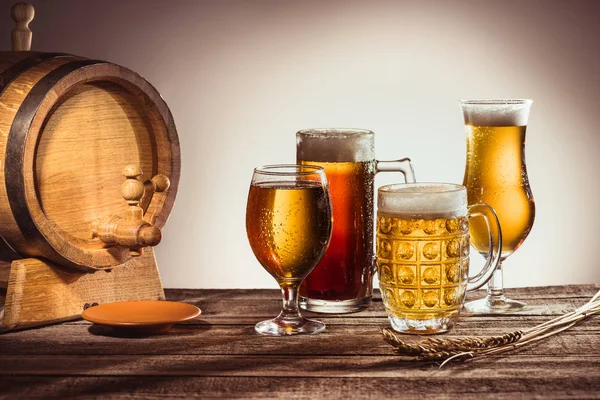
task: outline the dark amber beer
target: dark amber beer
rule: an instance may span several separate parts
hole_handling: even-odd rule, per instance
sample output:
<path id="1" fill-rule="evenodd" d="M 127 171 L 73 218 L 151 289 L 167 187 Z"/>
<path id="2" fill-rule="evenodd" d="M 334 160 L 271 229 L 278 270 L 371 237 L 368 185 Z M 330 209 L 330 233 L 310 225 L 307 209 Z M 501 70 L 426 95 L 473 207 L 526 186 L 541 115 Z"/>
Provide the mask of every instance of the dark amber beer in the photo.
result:
<path id="1" fill-rule="evenodd" d="M 374 165 L 371 161 L 355 162 L 309 162 L 298 160 L 299 164 L 309 164 L 323 167 L 328 178 L 333 209 L 334 226 L 330 245 L 325 255 L 315 270 L 305 281 L 300 290 L 301 295 L 331 301 L 360 299 L 371 295 L 372 279 L 373 241 L 373 173 Z"/>
<path id="2" fill-rule="evenodd" d="M 330 313 L 340 313 L 357 311 L 368 307 L 371 301 L 374 267 L 373 227 L 374 223 L 374 178 L 379 163 L 387 166 L 385 170 L 402 172 L 409 175 L 409 179 L 413 179 L 408 159 L 389 162 L 379 162 L 375 160 L 373 132 L 362 130 L 336 129 L 314 129 L 297 132 L 297 164 L 314 165 L 324 168 L 328 181 L 333 213 L 333 231 L 329 247 L 321 261 L 305 280 L 300 289 L 301 307 L 311 311 Z"/>

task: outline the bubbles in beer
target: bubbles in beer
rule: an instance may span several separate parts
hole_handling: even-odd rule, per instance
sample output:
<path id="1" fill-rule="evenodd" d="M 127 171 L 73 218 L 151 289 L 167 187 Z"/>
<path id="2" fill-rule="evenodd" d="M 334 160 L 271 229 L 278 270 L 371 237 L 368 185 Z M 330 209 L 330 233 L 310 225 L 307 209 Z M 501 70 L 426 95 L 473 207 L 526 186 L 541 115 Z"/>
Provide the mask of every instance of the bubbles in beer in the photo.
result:
<path id="1" fill-rule="evenodd" d="M 432 267 L 426 268 L 423 274 L 423 280 L 428 284 L 434 284 L 438 282 L 440 277 L 440 267 L 441 266 L 437 265 Z"/>
<path id="2" fill-rule="evenodd" d="M 387 213 L 378 210 L 377 244 L 379 249 L 377 264 L 380 275 L 380 286 L 383 293 L 391 293 L 383 296 L 384 305 L 389 314 L 397 318 L 408 318 L 412 320 L 428 320 L 434 318 L 446 318 L 458 314 L 467 280 L 468 266 L 468 230 L 467 215 L 453 211 L 443 216 L 443 210 L 438 209 L 432 218 L 413 218 L 411 210 L 406 216 L 403 212 Z M 392 253 L 382 257 L 382 247 L 392 249 Z M 392 293 L 398 293 L 396 298 Z"/>
<path id="3" fill-rule="evenodd" d="M 450 257 L 458 257 L 460 254 L 460 239 L 453 239 L 449 241 L 448 240 L 446 247 L 446 252 L 449 258 Z"/>
<path id="4" fill-rule="evenodd" d="M 404 266 L 401 266 L 398 270 L 398 278 L 401 283 L 406 284 L 412 284 L 415 278 L 415 274 L 412 268 Z"/>
<path id="5" fill-rule="evenodd" d="M 374 218 L 372 204 L 374 193 L 373 183 L 374 161 L 342 162 L 320 161 L 312 159 L 302 159 L 300 154 L 303 147 L 299 146 L 298 163 L 305 165 L 316 165 L 324 168 L 328 179 L 334 219 L 332 239 L 322 260 L 306 279 L 300 289 L 300 294 L 311 299 L 330 300 L 360 299 L 370 295 L 372 288 L 373 238 L 373 222 Z M 376 250 L 381 257 L 391 258 L 393 250 L 390 244 L 380 244 Z"/>
<path id="6" fill-rule="evenodd" d="M 422 225 L 423 231 L 427 234 L 435 234 L 437 231 L 438 226 L 437 222 L 439 221 L 435 220 L 425 220 Z"/>
<path id="7" fill-rule="evenodd" d="M 459 228 L 459 220 L 455 218 L 451 218 L 446 221 L 446 228 L 449 233 L 453 233 L 457 231 Z"/>
<path id="8" fill-rule="evenodd" d="M 331 214 L 325 189 L 319 182 L 311 181 L 301 182 L 263 182 L 251 185 L 247 207 L 246 220 L 247 233 L 252 250 L 263 267 L 281 283 L 285 281 L 300 281 L 308 274 L 322 256 L 331 233 Z"/>
<path id="9" fill-rule="evenodd" d="M 391 231 L 392 227 L 392 222 L 391 218 L 381 217 L 380 216 L 379 227 L 380 232 L 384 233 L 388 233 Z"/>
<path id="10" fill-rule="evenodd" d="M 452 306 L 456 304 L 457 304 L 457 291 L 454 287 L 450 289 L 446 289 L 444 292 L 444 301 L 447 306 Z"/>
<path id="11" fill-rule="evenodd" d="M 383 258 L 391 258 L 392 247 L 390 243 L 387 241 L 381 241 L 379 244 L 379 255 Z"/>
<path id="12" fill-rule="evenodd" d="M 497 214 L 502 228 L 502 237 L 503 241 L 502 256 L 507 257 L 521 245 L 531 230 L 535 215 L 535 207 L 532 193 L 528 183 L 524 157 L 524 147 L 526 130 L 526 126 L 483 126 L 475 125 L 466 127 L 471 131 L 467 138 L 467 162 L 464 179 L 464 184 L 467 188 L 469 204 L 485 203 L 491 205 Z M 475 248 L 486 253 L 489 246 L 488 229 L 484 219 L 474 218 L 469 222 L 471 230 L 471 239 Z M 494 224 L 492 224 L 492 234 L 497 234 Z"/>
<path id="13" fill-rule="evenodd" d="M 415 305 L 416 299 L 414 292 L 406 290 L 404 291 L 403 291 L 400 297 L 401 299 L 402 304 L 406 307 L 411 308 Z"/>
<path id="14" fill-rule="evenodd" d="M 434 260 L 438 258 L 439 256 L 440 246 L 438 242 L 429 242 L 431 243 L 426 243 L 423 247 L 423 256 L 428 260 Z"/>
<path id="15" fill-rule="evenodd" d="M 393 272 L 389 265 L 382 264 L 380 268 L 380 272 L 379 279 L 382 281 L 390 283 L 394 282 L 394 277 Z"/>
<path id="16" fill-rule="evenodd" d="M 447 280 L 449 283 L 457 283 L 459 282 L 461 277 L 460 272 L 460 265 L 457 263 L 450 263 L 452 264 L 447 264 L 446 267 L 445 271 Z"/>
<path id="17" fill-rule="evenodd" d="M 414 254 L 414 246 L 413 244 L 409 242 L 404 241 L 398 243 L 397 251 L 398 257 L 402 258 L 400 259 L 408 260 L 412 258 Z"/>
<path id="18" fill-rule="evenodd" d="M 437 292 L 433 291 L 428 291 L 424 293 L 423 297 L 423 301 L 424 305 L 431 308 L 432 307 L 436 306 L 438 302 L 438 296 Z"/>
<path id="19" fill-rule="evenodd" d="M 409 220 L 399 219 L 398 222 L 399 229 L 402 234 L 407 235 L 411 233 L 412 231 L 416 229 L 416 226 L 417 222 L 413 220 Z"/>

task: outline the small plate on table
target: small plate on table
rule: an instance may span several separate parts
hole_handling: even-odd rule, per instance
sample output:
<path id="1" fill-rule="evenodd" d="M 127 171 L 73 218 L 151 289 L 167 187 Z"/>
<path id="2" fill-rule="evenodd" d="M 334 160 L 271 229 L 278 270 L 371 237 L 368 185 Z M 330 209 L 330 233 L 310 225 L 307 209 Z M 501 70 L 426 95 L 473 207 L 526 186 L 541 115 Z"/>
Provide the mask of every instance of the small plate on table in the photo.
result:
<path id="1" fill-rule="evenodd" d="M 130 301 L 105 304 L 91 307 L 83 311 L 82 318 L 99 325 L 107 326 L 117 330 L 129 333 L 143 335 L 150 335 L 164 333 L 168 331 L 174 324 L 190 320 L 200 315 L 201 311 L 198 307 L 185 303 L 166 301 Z"/>

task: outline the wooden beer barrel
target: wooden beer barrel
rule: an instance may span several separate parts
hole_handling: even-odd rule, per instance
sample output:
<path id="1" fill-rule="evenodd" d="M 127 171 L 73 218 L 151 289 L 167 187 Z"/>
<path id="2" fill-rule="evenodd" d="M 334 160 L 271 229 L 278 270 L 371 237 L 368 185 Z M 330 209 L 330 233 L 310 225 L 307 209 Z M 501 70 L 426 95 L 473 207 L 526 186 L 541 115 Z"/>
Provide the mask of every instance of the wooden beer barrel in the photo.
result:
<path id="1" fill-rule="evenodd" d="M 38 257 L 63 266 L 85 271 L 113 268 L 131 258 L 129 249 L 116 245 L 107 245 L 92 235 L 92 223 L 107 215 L 125 215 L 127 204 L 121 192 L 125 165 L 138 165 L 144 171 L 140 179 L 143 183 L 158 174 L 168 177 L 171 184 L 164 197 L 162 207 L 152 222 L 160 229 L 169 215 L 176 195 L 180 172 L 180 151 L 178 137 L 171 113 L 158 92 L 139 75 L 123 67 L 107 62 L 63 54 L 21 51 L 0 53 L 0 260 L 8 261 L 25 257 Z M 142 199 L 140 206 L 145 211 L 150 204 L 151 193 Z"/>

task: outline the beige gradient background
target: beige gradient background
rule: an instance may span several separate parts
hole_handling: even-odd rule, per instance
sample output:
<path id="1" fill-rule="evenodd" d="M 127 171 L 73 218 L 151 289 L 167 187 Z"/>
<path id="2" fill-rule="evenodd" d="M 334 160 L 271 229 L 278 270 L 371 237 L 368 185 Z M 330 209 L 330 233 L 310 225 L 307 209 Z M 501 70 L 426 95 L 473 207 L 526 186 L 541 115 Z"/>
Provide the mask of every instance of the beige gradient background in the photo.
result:
<path id="1" fill-rule="evenodd" d="M 338 126 L 375 130 L 378 158 L 412 157 L 419 180 L 461 182 L 465 160 L 465 140 L 458 98 L 525 97 L 534 99 L 527 137 L 527 165 L 537 208 L 536 224 L 524 245 L 505 264 L 505 285 L 522 286 L 600 282 L 598 259 L 600 216 L 598 210 L 600 157 L 600 1 L 503 0 L 371 1 L 166 1 L 35 1 L 34 50 L 60 51 L 112 61 L 137 71 L 156 86 L 172 109 L 180 136 L 183 161 L 182 179 L 177 201 L 157 253 L 165 287 L 227 288 L 232 287 L 276 287 L 275 282 L 257 263 L 247 242 L 244 225 L 247 190 L 254 165 L 295 161 L 295 132 L 301 128 Z M 0 48 L 10 48 L 10 1 L 0 0 Z M 378 176 L 377 185 L 400 180 L 399 175 Z"/>

